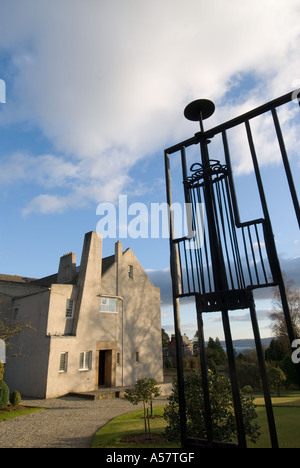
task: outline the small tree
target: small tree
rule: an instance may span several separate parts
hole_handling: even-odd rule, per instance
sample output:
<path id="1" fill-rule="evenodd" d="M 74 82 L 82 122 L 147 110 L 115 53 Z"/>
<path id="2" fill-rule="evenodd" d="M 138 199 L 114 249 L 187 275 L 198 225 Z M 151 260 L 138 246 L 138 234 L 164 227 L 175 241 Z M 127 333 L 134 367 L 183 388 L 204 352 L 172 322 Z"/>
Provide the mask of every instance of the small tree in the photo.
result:
<path id="1" fill-rule="evenodd" d="M 142 401 L 144 410 L 145 433 L 150 433 L 149 415 L 147 405 L 150 405 L 151 411 L 151 417 L 153 417 L 153 400 L 161 394 L 161 388 L 157 386 L 157 381 L 153 378 L 140 378 L 136 383 L 134 387 L 126 390 L 124 397 L 134 405 L 138 405 Z"/>
<path id="2" fill-rule="evenodd" d="M 286 377 L 283 371 L 278 367 L 269 367 L 268 372 L 268 376 L 270 384 L 270 385 L 275 387 L 276 391 L 277 397 L 280 397 L 280 385 L 284 383 L 286 381 Z"/>
<path id="3" fill-rule="evenodd" d="M 280 340 L 280 346 L 285 355 L 290 354 L 290 343 L 287 330 L 285 318 L 282 307 L 281 297 L 278 288 L 274 289 L 273 311 L 270 316 L 272 322 L 271 326 L 273 333 L 276 338 Z M 292 323 L 296 336 L 300 337 L 300 290 L 296 286 L 294 280 L 289 280 L 284 277 L 285 287 L 291 318 Z"/>

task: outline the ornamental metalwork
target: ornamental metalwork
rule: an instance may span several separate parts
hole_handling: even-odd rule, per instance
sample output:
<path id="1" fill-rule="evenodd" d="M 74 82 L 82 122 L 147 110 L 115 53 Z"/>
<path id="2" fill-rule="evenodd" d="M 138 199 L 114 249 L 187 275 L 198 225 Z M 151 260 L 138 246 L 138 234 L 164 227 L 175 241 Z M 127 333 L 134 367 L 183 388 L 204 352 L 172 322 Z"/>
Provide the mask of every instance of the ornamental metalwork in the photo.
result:
<path id="1" fill-rule="evenodd" d="M 170 250 L 175 334 L 176 338 L 178 384 L 182 445 L 187 448 L 192 447 L 212 447 L 225 446 L 213 439 L 213 432 L 205 350 L 203 313 L 220 312 L 222 320 L 225 339 L 238 439 L 236 447 L 247 447 L 229 315 L 229 311 L 249 309 L 260 371 L 272 447 L 278 447 L 278 440 L 269 386 L 254 297 L 254 289 L 278 286 L 291 347 L 296 337 L 291 318 L 283 277 L 275 243 L 272 225 L 252 128 L 252 122 L 256 118 L 263 116 L 271 117 L 283 164 L 296 218 L 300 227 L 300 213 L 299 204 L 278 114 L 278 109 L 292 102 L 296 94 L 292 92 L 225 123 L 209 130 L 204 130 L 204 121 L 213 115 L 215 107 L 211 101 L 202 99 L 194 101 L 185 108 L 184 115 L 188 120 L 200 122 L 200 131 L 192 137 L 165 150 L 165 167 L 167 202 L 172 207 L 172 189 L 171 160 L 175 154 L 179 155 L 181 163 L 184 203 L 191 207 L 193 236 L 175 238 L 172 212 L 170 208 Z M 185 398 L 179 299 L 189 296 L 194 296 L 196 308 L 202 381 L 205 406 L 205 420 L 207 437 L 204 441 L 186 436 Z M 232 167 L 232 159 L 228 134 L 230 130 L 242 126 L 246 135 L 247 147 L 251 157 L 262 213 L 260 217 L 245 221 L 241 221 Z M 196 145 L 200 147 L 200 161 L 188 163 L 187 149 Z M 224 160 L 216 159 L 210 148 L 212 142 L 217 136 L 220 141 L 219 150 Z M 300 365 L 296 365 L 297 372 L 300 386 Z M 204 210 L 199 213 L 196 206 L 203 206 Z"/>

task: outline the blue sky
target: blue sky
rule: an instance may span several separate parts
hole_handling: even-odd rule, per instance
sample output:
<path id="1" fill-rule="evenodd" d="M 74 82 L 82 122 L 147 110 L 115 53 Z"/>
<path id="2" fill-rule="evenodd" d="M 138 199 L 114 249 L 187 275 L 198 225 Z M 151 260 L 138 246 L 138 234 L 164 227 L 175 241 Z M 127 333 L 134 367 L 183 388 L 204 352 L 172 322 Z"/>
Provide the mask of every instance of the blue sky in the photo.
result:
<path id="1" fill-rule="evenodd" d="M 300 86 L 300 6 L 298 0 L 236 0 L 207 2 L 196 0 L 146 0 L 86 0 L 0 0 L 0 78 L 6 82 L 6 103 L 0 104 L 0 156 L 1 162 L 0 185 L 0 269 L 2 273 L 41 277 L 56 272 L 61 255 L 74 250 L 79 265 L 84 233 L 95 229 L 100 218 L 96 213 L 98 204 L 106 202 L 118 204 L 119 195 L 127 195 L 129 203 L 139 202 L 148 204 L 165 202 L 163 149 L 191 136 L 199 129 L 196 125 L 183 119 L 183 110 L 190 101 L 200 98 L 212 99 L 216 106 L 216 113 L 205 125 L 209 128 L 288 92 Z M 271 138 L 263 153 L 263 175 L 273 221 L 277 247 L 284 270 L 299 284 L 299 229 L 288 207 L 289 202 L 281 167 L 273 150 Z M 169 246 L 167 239 L 128 239 L 122 239 L 124 249 L 130 246 L 153 280 L 162 290 L 162 324 L 170 333 L 172 325 L 172 307 L 170 303 Z M 253 182 L 247 158 L 238 154 L 234 160 L 242 213 L 248 218 L 260 208 L 254 201 L 249 210 L 249 195 Z M 299 152 L 294 151 L 299 119 L 296 103 L 291 103 L 288 115 L 282 115 L 291 148 L 290 161 L 298 190 L 300 165 Z M 234 337 L 249 337 L 249 320 L 246 314 L 236 312 L 233 321 Z M 195 331 L 195 315 L 189 305 L 182 308 L 182 328 L 191 338 Z M 256 302 L 264 336 L 270 336 L 267 314 L 271 306 L 269 298 Z M 208 335 L 221 338 L 217 318 L 213 314 L 207 318 Z M 116 239 L 104 239 L 104 255 L 112 255 Z M 260 130 L 268 135 L 268 124 Z"/>

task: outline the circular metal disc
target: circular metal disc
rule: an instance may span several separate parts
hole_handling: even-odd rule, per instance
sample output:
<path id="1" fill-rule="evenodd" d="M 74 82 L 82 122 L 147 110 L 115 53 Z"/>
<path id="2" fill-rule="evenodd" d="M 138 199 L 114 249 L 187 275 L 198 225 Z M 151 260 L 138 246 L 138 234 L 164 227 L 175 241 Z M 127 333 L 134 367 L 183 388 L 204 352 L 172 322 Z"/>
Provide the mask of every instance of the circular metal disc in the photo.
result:
<path id="1" fill-rule="evenodd" d="M 204 99 L 200 99 L 192 102 L 188 105 L 187 106 L 184 111 L 184 115 L 188 120 L 195 121 L 200 121 L 200 116 L 202 116 L 202 120 L 204 120 L 212 116 L 215 110 L 215 106 L 213 102 L 209 100 Z"/>

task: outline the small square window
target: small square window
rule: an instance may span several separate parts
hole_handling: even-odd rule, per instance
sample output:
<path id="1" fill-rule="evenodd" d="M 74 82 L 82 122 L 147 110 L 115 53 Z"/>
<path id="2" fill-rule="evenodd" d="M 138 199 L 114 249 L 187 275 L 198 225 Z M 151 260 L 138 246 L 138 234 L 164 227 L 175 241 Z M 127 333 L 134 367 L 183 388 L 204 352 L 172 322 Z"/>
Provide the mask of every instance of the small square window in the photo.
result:
<path id="1" fill-rule="evenodd" d="M 67 372 L 67 368 L 68 352 L 64 352 L 60 354 L 59 371 L 61 373 Z"/>
<path id="2" fill-rule="evenodd" d="M 128 277 L 132 279 L 133 279 L 133 267 L 132 265 L 128 265 Z"/>

